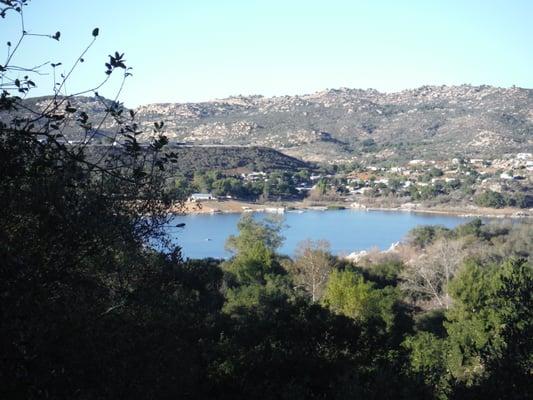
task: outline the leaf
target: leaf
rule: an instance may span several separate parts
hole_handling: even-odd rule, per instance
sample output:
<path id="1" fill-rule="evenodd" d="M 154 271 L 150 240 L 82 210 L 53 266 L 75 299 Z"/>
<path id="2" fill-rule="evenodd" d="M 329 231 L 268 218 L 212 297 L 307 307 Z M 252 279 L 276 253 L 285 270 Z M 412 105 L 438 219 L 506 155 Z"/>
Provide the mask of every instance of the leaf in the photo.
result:
<path id="1" fill-rule="evenodd" d="M 92 36 L 95 37 L 97 37 L 99 34 L 99 28 L 94 28 L 92 32 Z"/>

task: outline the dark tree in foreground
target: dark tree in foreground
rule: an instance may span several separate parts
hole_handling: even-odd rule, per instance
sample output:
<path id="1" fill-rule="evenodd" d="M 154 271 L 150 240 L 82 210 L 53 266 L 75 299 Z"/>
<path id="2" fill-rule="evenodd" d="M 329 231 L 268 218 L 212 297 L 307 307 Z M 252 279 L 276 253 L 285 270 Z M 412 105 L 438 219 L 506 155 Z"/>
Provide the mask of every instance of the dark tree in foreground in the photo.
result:
<path id="1" fill-rule="evenodd" d="M 162 151 L 167 139 L 161 134 L 163 124 L 156 124 L 152 144 L 143 148 L 136 139 L 140 133 L 133 112 L 127 112 L 117 100 L 106 100 L 95 92 L 118 73 L 123 83 L 130 74 L 123 55 L 117 52 L 110 56 L 102 72 L 102 82 L 89 90 L 73 94 L 65 94 L 65 86 L 77 66 L 83 61 L 99 34 L 98 28 L 89 33 L 89 45 L 54 85 L 54 93 L 35 106 L 25 99 L 35 85 L 34 78 L 46 68 L 57 69 L 60 63 L 45 63 L 34 68 L 13 65 L 16 53 L 22 51 L 27 40 L 61 40 L 60 32 L 47 35 L 30 33 L 24 23 L 25 0 L 1 0 L 0 17 L 19 18 L 21 26 L 19 39 L 7 43 L 8 57 L 0 65 L 0 260 L 0 377 L 2 398 L 24 398 L 67 397 L 94 384 L 93 380 L 112 365 L 116 366 L 109 379 L 120 369 L 113 355 L 126 327 L 135 331 L 143 327 L 137 326 L 130 306 L 137 301 L 137 293 L 154 280 L 161 263 L 173 265 L 179 262 L 179 250 L 174 259 L 155 262 L 151 253 L 145 246 L 148 239 L 163 239 L 167 202 L 162 172 L 167 155 Z M 92 92 L 105 111 L 104 119 L 94 121 L 85 110 L 76 108 L 75 96 Z M 101 127 L 108 121 L 115 129 L 104 132 L 119 146 L 110 146 L 95 154 L 90 145 L 92 137 L 102 133 Z M 84 139 L 70 144 L 64 133 L 75 129 Z"/>

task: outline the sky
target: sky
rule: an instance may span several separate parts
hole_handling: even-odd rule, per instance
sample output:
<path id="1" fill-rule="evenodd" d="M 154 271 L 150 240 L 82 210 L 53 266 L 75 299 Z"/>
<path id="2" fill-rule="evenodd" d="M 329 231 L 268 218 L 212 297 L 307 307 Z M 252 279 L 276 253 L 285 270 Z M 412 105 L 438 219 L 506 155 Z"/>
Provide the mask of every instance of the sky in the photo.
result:
<path id="1" fill-rule="evenodd" d="M 204 101 L 236 95 L 278 96 L 310 93 L 330 88 L 370 88 L 390 92 L 427 85 L 485 84 L 503 87 L 515 86 L 533 88 L 533 0 L 527 0 L 261 0 L 32 0 L 24 11 L 26 31 L 34 33 L 62 33 L 59 41 L 38 37 L 26 37 L 13 60 L 17 65 L 32 66 L 46 61 L 63 64 L 56 71 L 65 73 L 90 41 L 93 28 L 99 27 L 100 35 L 85 57 L 86 62 L 76 68 L 65 89 L 72 92 L 91 88 L 103 79 L 108 53 L 123 52 L 133 75 L 127 81 L 119 99 L 129 107 L 156 102 L 183 102 Z M 20 33 L 19 21 L 13 13 L 0 22 L 0 53 L 7 51 L 4 43 L 8 40 L 15 43 Z M 48 64 L 40 71 L 47 74 L 35 78 L 38 86 L 33 95 L 49 94 L 53 86 L 52 68 Z M 115 79 L 98 93 L 111 97 L 117 92 L 120 79 Z"/>

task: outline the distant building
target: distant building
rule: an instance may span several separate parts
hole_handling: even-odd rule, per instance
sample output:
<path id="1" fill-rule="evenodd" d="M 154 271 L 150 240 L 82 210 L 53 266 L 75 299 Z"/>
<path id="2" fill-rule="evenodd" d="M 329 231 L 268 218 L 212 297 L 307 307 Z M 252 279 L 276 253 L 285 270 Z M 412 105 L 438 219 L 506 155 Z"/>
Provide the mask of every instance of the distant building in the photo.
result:
<path id="1" fill-rule="evenodd" d="M 369 187 L 363 187 L 365 188 L 361 188 L 354 191 L 354 193 L 359 194 L 364 194 L 372 191 L 373 189 Z"/>
<path id="2" fill-rule="evenodd" d="M 501 174 L 500 175 L 500 179 L 511 180 L 513 179 L 513 176 L 510 174 L 506 172 L 505 172 Z"/>
<path id="3" fill-rule="evenodd" d="M 209 193 L 194 193 L 189 197 L 189 201 L 199 201 L 216 200 L 217 198 L 211 194 Z"/>
<path id="4" fill-rule="evenodd" d="M 391 166 L 390 171 L 394 173 L 399 173 L 405 171 L 405 168 L 403 167 L 392 167 Z"/>
<path id="5" fill-rule="evenodd" d="M 254 181 L 263 180 L 266 178 L 267 174 L 264 172 L 252 172 L 248 174 L 243 173 L 241 176 L 245 181 Z"/>
<path id="6" fill-rule="evenodd" d="M 425 165 L 426 163 L 426 161 L 425 160 L 416 159 L 409 161 L 408 165 Z"/>

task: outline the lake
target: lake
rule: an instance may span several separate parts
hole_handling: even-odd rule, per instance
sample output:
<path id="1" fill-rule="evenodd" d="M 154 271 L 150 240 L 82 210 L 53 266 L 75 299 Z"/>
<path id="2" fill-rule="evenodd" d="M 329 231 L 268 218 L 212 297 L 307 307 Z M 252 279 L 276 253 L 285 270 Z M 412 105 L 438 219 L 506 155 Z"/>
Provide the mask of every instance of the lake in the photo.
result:
<path id="1" fill-rule="evenodd" d="M 454 216 L 404 212 L 382 211 L 334 210 L 321 211 L 307 210 L 302 213 L 288 212 L 284 214 L 285 221 L 282 233 L 285 238 L 284 243 L 279 252 L 288 255 L 293 255 L 298 242 L 307 239 L 330 241 L 332 254 L 340 255 L 376 247 L 385 250 L 394 243 L 404 239 L 409 230 L 419 225 L 441 225 L 451 228 L 470 220 L 469 218 Z M 238 233 L 236 226 L 241 214 L 199 214 L 195 215 L 175 216 L 171 222 L 172 226 L 185 222 L 184 228 L 169 227 L 169 232 L 174 242 L 181 246 L 184 258 L 228 258 L 231 254 L 224 249 L 224 244 L 228 236 Z M 266 214 L 256 213 L 255 218 L 264 218 Z"/>

